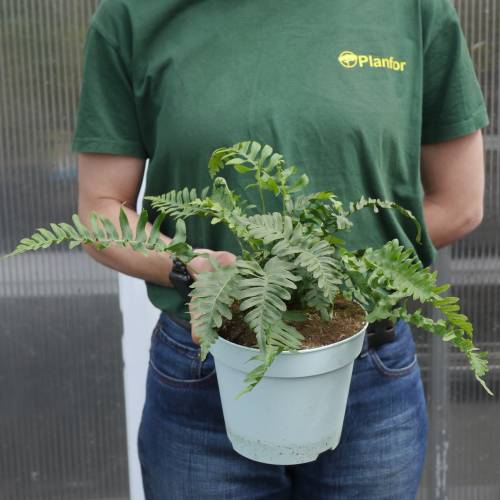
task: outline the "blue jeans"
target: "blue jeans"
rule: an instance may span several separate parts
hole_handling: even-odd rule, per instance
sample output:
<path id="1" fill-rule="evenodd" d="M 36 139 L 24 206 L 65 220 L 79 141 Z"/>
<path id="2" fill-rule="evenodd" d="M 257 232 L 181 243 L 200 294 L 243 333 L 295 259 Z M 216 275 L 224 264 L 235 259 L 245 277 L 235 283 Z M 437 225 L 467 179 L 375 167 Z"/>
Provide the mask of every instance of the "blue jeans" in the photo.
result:
<path id="1" fill-rule="evenodd" d="M 396 325 L 396 341 L 368 350 L 366 343 L 360 356 L 355 362 L 341 441 L 336 449 L 323 452 L 315 462 L 290 466 L 278 466 L 259 463 L 241 456 L 234 451 L 226 435 L 213 358 L 210 354 L 203 363 L 197 358 L 198 348 L 192 341 L 190 333 L 162 313 L 152 334 L 146 399 L 143 412 L 138 441 L 144 488 L 147 500 L 196 500 L 200 499 L 227 500 L 322 500 L 351 499 L 368 500 L 415 500 L 422 470 L 426 445 L 427 415 L 419 366 L 415 354 L 415 347 L 409 325 L 400 320 Z"/>

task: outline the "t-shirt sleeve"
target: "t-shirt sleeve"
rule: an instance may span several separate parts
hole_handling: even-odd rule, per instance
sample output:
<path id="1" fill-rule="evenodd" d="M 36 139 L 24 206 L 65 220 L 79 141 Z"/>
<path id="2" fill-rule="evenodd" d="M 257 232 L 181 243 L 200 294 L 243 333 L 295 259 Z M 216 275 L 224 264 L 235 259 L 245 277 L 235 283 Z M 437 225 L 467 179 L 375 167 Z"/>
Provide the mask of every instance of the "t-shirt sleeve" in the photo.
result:
<path id="1" fill-rule="evenodd" d="M 105 37 L 96 26 L 91 24 L 88 30 L 85 42 L 83 56 L 83 76 L 81 84 L 79 105 L 77 113 L 76 126 L 72 142 L 72 151 L 77 152 L 84 152 L 105 153 L 126 155 L 144 158 L 148 157 L 140 132 L 137 115 L 131 78 L 125 62 L 120 53 L 119 47 Z"/>
<path id="2" fill-rule="evenodd" d="M 438 142 L 466 135 L 486 126 L 489 122 L 485 104 L 458 15 L 450 0 L 423 0 L 423 56 L 424 60 L 422 126 L 421 144 Z"/>

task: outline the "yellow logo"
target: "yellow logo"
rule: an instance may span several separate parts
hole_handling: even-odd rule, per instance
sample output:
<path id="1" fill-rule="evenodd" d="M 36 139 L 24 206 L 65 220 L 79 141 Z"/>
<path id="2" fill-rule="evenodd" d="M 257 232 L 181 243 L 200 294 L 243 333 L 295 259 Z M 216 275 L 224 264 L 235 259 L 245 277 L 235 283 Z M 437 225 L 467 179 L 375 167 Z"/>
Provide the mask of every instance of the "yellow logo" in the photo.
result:
<path id="1" fill-rule="evenodd" d="M 338 57 L 338 61 L 346 68 L 354 68 L 358 63 L 358 57 L 357 55 L 350 51 L 344 51 L 340 53 Z"/>
<path id="2" fill-rule="evenodd" d="M 356 54 L 354 52 L 346 50 L 348 51 L 343 51 L 339 54 L 338 59 L 339 63 L 345 68 L 350 69 L 357 67 L 361 68 L 365 67 L 376 68 L 381 68 L 403 72 L 408 61 L 398 61 L 393 56 L 389 57 L 379 57 L 374 55 Z"/>

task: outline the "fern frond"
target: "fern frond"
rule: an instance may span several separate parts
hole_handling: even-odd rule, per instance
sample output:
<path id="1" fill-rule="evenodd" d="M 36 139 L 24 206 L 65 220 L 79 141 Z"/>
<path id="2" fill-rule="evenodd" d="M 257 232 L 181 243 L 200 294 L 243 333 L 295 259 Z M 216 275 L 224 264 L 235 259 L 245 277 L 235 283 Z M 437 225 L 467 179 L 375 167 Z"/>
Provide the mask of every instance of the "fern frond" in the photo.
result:
<path id="1" fill-rule="evenodd" d="M 405 308 L 398 308 L 393 313 L 393 321 L 399 317 L 416 326 L 430 332 L 438 335 L 446 342 L 450 342 L 462 352 L 466 355 L 475 377 L 481 384 L 488 394 L 493 395 L 492 391 L 488 388 L 483 378 L 488 371 L 487 352 L 477 352 L 478 348 L 474 345 L 471 337 L 472 333 L 465 330 L 463 327 L 468 323 L 461 319 L 458 322 L 454 319 L 450 321 L 450 318 L 442 319 L 436 321 L 423 315 L 421 309 L 417 309 L 414 313 L 408 313 Z"/>
<path id="2" fill-rule="evenodd" d="M 338 292 L 338 286 L 342 281 L 338 275 L 339 265 L 334 257 L 335 249 L 326 241 L 303 232 L 304 226 L 299 222 L 294 225 L 290 216 L 275 212 L 271 214 L 255 215 L 248 218 L 248 230 L 251 236 L 265 245 L 273 244 L 271 254 L 288 261 L 293 262 L 294 268 L 303 268 L 309 273 L 311 278 L 322 291 L 329 301 L 333 302 L 335 296 Z"/>
<path id="3" fill-rule="evenodd" d="M 186 218 L 195 215 L 204 215 L 202 200 L 205 198 L 209 188 L 205 187 L 199 197 L 195 188 L 189 189 L 186 187 L 181 190 L 172 190 L 159 196 L 145 196 L 144 199 L 151 202 L 151 206 L 160 212 L 175 218 Z"/>
<path id="4" fill-rule="evenodd" d="M 211 272 L 200 273 L 197 278 L 191 286 L 192 290 L 189 294 L 191 298 L 190 302 L 193 314 L 192 323 L 196 330 L 196 334 L 200 337 L 201 358 L 205 359 L 211 346 L 216 340 L 218 336 L 216 329 L 222 325 L 223 317 L 231 319 L 232 315 L 230 306 L 238 296 L 238 268 L 236 265 L 224 266 L 217 265 L 212 259 L 212 263 L 216 265 L 215 270 Z"/>
<path id="5" fill-rule="evenodd" d="M 339 290 L 339 286 L 342 282 L 338 260 L 334 258 L 335 250 L 326 240 L 316 240 L 308 235 L 304 235 L 301 230 L 301 225 L 297 223 L 290 239 L 281 241 L 274 245 L 271 251 L 273 254 L 283 258 L 294 256 L 293 263 L 294 267 L 302 268 L 309 273 L 311 281 L 320 289 L 329 303 L 332 304 Z M 307 299 L 312 302 L 313 296 L 309 295 Z"/>
<path id="6" fill-rule="evenodd" d="M 366 270 L 369 274 L 368 279 L 368 284 L 387 288 L 389 290 L 396 290 L 404 296 L 423 302 L 439 298 L 436 282 L 437 272 L 430 272 L 428 268 L 423 268 L 417 256 L 412 248 L 406 248 L 400 245 L 397 239 L 390 241 L 380 248 L 375 250 L 370 248 L 366 250 L 362 258 L 366 266 Z"/>
<path id="7" fill-rule="evenodd" d="M 375 213 L 378 213 L 379 208 L 386 209 L 394 209 L 410 220 L 412 220 L 416 227 L 417 232 L 416 239 L 417 243 L 421 241 L 421 225 L 414 215 L 408 210 L 402 207 L 397 203 L 390 201 L 371 198 L 366 198 L 362 196 L 359 201 L 350 203 L 348 211 L 344 213 L 346 218 L 363 209 L 368 207 L 372 208 Z"/>
<path id="8" fill-rule="evenodd" d="M 271 346 L 279 348 L 283 350 L 294 351 L 299 350 L 304 339 L 303 335 L 294 327 L 286 323 L 281 318 L 270 326 L 267 336 L 267 347 Z"/>
<path id="9" fill-rule="evenodd" d="M 293 352 L 299 349 L 303 340 L 303 335 L 292 326 L 285 323 L 281 320 L 278 320 L 270 326 L 267 332 L 266 348 L 264 352 L 260 352 L 250 359 L 252 360 L 261 361 L 261 363 L 245 376 L 245 382 L 248 384 L 246 388 L 238 394 L 238 398 L 242 395 L 250 391 L 259 383 L 278 354 L 284 351 L 289 351 Z"/>
<path id="10" fill-rule="evenodd" d="M 213 191 L 210 198 L 204 200 L 212 211 L 213 216 L 211 222 L 213 224 L 223 222 L 228 228 L 237 238 L 239 242 L 243 241 L 252 245 L 252 239 L 247 229 L 248 223 L 248 217 L 246 211 L 253 206 L 246 203 L 242 202 L 241 197 L 230 190 L 225 179 L 221 177 L 216 177 L 213 183 Z"/>
<path id="11" fill-rule="evenodd" d="M 282 257 L 299 253 L 304 249 L 309 248 L 320 241 L 321 239 L 313 236 L 305 231 L 305 226 L 298 222 L 294 224 L 285 224 L 281 240 L 276 242 L 272 248 L 271 252 L 275 255 Z"/>
<path id="12" fill-rule="evenodd" d="M 242 300 L 239 306 L 241 311 L 249 310 L 244 317 L 245 321 L 256 335 L 259 349 L 264 352 L 266 348 L 266 333 L 272 325 L 280 320 L 282 314 L 286 309 L 285 301 L 291 298 L 290 290 L 298 288 L 295 282 L 301 279 L 289 271 L 294 267 L 291 263 L 282 260 L 277 257 L 273 257 L 262 267 L 255 261 L 237 261 L 239 272 L 242 277 L 238 282 L 239 291 L 237 296 Z"/>
<path id="13" fill-rule="evenodd" d="M 346 229 L 352 226 L 352 222 L 347 218 L 342 203 L 333 192 L 327 191 L 323 191 L 310 194 L 298 196 L 290 207 L 290 211 L 294 218 L 304 224 L 312 226 L 320 226 L 324 235 L 334 231 Z"/>
<path id="14" fill-rule="evenodd" d="M 260 382 L 268 369 L 276 358 L 283 350 L 279 348 L 270 346 L 265 352 L 260 352 L 248 360 L 251 361 L 258 361 L 262 362 L 247 374 L 244 381 L 247 385 L 236 397 L 237 400 L 243 395 L 254 389 L 256 385 Z"/>
<path id="15" fill-rule="evenodd" d="M 302 248 L 296 257 L 294 264 L 305 269 L 310 273 L 327 300 L 332 304 L 339 291 L 339 285 L 343 282 L 339 274 L 338 263 L 333 257 L 335 251 L 326 241 L 322 240 L 315 243 L 309 248 Z"/>
<path id="16" fill-rule="evenodd" d="M 330 321 L 332 318 L 333 309 L 332 308 L 332 301 L 330 297 L 325 296 L 325 293 L 320 289 L 317 286 L 314 282 L 308 281 L 301 297 L 304 304 L 308 307 L 316 309 L 320 314 L 321 318 L 325 321 Z"/>
<path id="17" fill-rule="evenodd" d="M 238 172 L 243 173 L 258 169 L 270 174 L 273 169 L 279 165 L 283 165 L 283 156 L 278 153 L 273 153 L 273 149 L 268 145 L 263 146 L 255 141 L 244 141 L 227 148 L 220 148 L 214 151 L 209 161 L 209 172 L 212 178 L 220 172 L 225 166 L 233 166 Z"/>
<path id="18" fill-rule="evenodd" d="M 292 219 L 288 216 L 284 216 L 278 212 L 274 212 L 270 214 L 258 214 L 248 217 L 247 228 L 250 235 L 254 238 L 261 241 L 265 245 L 278 241 L 284 240 L 288 240 L 292 237 L 293 231 Z"/>
<path id="19" fill-rule="evenodd" d="M 245 210 L 254 206 L 241 201 L 240 197 L 230 190 L 225 179 L 218 176 L 214 181 L 211 196 L 207 196 L 208 187 L 203 190 L 202 197 L 198 199 L 195 188 L 190 191 L 186 188 L 178 192 L 174 190 L 159 196 L 144 197 L 151 201 L 152 207 L 164 214 L 178 220 L 197 215 L 211 218 L 211 224 L 224 223 L 228 228 L 239 239 L 251 243 L 249 235 L 245 228 L 247 223 Z"/>
<path id="20" fill-rule="evenodd" d="M 75 213 L 73 220 L 75 228 L 66 223 L 57 224 L 53 223 L 50 224 L 52 231 L 45 228 L 39 228 L 30 237 L 21 239 L 13 251 L 1 257 L 2 259 L 21 254 L 31 251 L 35 251 L 47 248 L 54 244 L 58 244 L 69 241 L 69 249 L 83 243 L 96 243 L 96 237 L 85 227 Z"/>
<path id="21" fill-rule="evenodd" d="M 144 229 L 147 222 L 147 212 L 143 210 L 139 218 L 135 231 L 135 237 L 123 207 L 120 207 L 119 221 L 121 236 L 110 219 L 95 212 L 91 213 L 89 217 L 91 228 L 85 226 L 77 214 L 72 215 L 73 226 L 64 222 L 58 224 L 50 223 L 51 230 L 44 228 L 40 228 L 29 238 L 23 238 L 13 251 L 1 258 L 5 258 L 28 252 L 47 248 L 54 244 L 68 242 L 69 250 L 81 244 L 91 244 L 100 250 L 115 244 L 123 247 L 130 246 L 136 251 L 146 256 L 152 251 L 168 251 L 181 256 L 191 256 L 191 248 L 185 242 L 185 223 L 181 220 L 176 223 L 176 234 L 173 241 L 168 245 L 158 238 L 160 225 L 166 214 L 162 214 L 155 220 L 149 239 Z M 183 234 L 183 238 L 179 237 Z"/>
<path id="22" fill-rule="evenodd" d="M 465 354 L 477 379 L 491 395 L 482 377 L 488 371 L 486 353 L 478 353 L 473 343 L 473 327 L 466 315 L 459 313 L 458 297 L 444 297 L 440 295 L 448 289 L 449 285 L 436 285 L 436 273 L 422 267 L 413 249 L 400 246 L 397 240 L 392 240 L 378 250 L 367 249 L 360 258 L 360 268 L 366 279 L 365 285 L 370 288 L 369 295 L 372 301 L 379 296 L 379 301 L 372 302 L 367 319 L 369 321 L 386 318 L 395 320 L 402 318 L 418 327 L 440 336 L 443 340 L 451 343 Z M 435 320 L 423 316 L 421 309 L 409 314 L 405 306 L 394 308 L 395 304 L 403 298 L 412 298 L 422 303 L 429 303 L 442 313 L 443 319 Z"/>

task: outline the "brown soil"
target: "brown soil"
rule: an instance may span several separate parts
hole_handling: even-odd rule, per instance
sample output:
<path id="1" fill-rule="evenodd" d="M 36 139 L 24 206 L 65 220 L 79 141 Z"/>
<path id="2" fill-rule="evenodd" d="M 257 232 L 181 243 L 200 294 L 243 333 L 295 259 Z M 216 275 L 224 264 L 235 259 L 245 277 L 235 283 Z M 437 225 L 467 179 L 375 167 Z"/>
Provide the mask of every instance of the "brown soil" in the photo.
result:
<path id="1" fill-rule="evenodd" d="M 339 297 L 335 302 L 333 318 L 330 322 L 323 321 L 318 312 L 313 309 L 306 310 L 307 319 L 303 321 L 289 320 L 284 322 L 292 325 L 303 334 L 304 338 L 301 349 L 319 347 L 340 341 L 353 335 L 359 331 L 365 322 L 365 312 L 360 306 Z M 246 312 L 239 312 L 237 301 L 231 307 L 233 316 L 231 320 L 224 319 L 222 324 L 218 331 L 220 336 L 237 344 L 250 347 L 256 347 L 256 335 L 250 329 L 243 319 Z"/>

